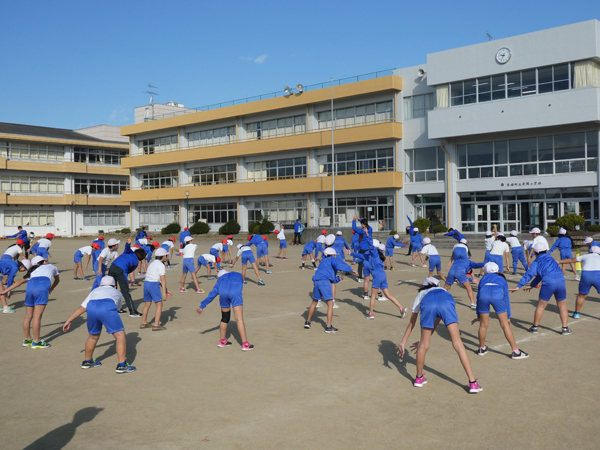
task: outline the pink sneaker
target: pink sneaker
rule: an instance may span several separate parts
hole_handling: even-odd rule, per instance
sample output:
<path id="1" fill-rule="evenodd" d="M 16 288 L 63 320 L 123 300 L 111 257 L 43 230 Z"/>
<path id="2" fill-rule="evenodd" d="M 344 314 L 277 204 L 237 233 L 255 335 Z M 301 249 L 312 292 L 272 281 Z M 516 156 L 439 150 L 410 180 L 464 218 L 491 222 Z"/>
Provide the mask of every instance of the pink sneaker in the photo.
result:
<path id="1" fill-rule="evenodd" d="M 427 380 L 424 376 L 425 374 L 423 373 L 421 377 L 416 377 L 414 383 L 414 387 L 420 388 L 424 386 L 427 382 Z"/>
<path id="2" fill-rule="evenodd" d="M 182 293 L 187 291 L 187 289 L 185 288 L 180 288 L 180 292 Z"/>
<path id="3" fill-rule="evenodd" d="M 242 347 L 242 351 L 246 351 L 253 350 L 254 348 L 254 346 L 248 343 L 250 342 L 247 341 L 243 343 Z"/>
<path id="4" fill-rule="evenodd" d="M 199 294 L 206 292 L 202 289 L 199 289 L 195 292 L 198 294 Z"/>
<path id="5" fill-rule="evenodd" d="M 469 385 L 469 392 L 472 393 L 477 393 L 482 391 L 483 389 L 479 384 L 477 378 L 474 382 L 470 382 Z"/>
<path id="6" fill-rule="evenodd" d="M 233 344 L 226 339 L 223 339 L 219 341 L 218 346 L 220 348 L 226 347 L 231 345 Z"/>

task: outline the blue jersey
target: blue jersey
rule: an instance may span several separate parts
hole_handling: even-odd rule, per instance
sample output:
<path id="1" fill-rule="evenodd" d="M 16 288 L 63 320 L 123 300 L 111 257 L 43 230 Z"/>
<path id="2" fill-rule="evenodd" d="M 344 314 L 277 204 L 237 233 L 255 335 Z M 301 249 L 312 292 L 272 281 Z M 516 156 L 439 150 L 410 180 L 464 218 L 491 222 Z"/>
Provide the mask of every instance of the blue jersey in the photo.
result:
<path id="1" fill-rule="evenodd" d="M 357 249 L 359 245 L 359 236 L 357 233 L 353 233 L 353 235 L 351 239 L 351 245 L 353 249 Z"/>
<path id="2" fill-rule="evenodd" d="M 555 278 L 564 278 L 563 275 L 562 270 L 557 262 L 547 252 L 546 254 L 542 253 L 531 264 L 526 272 L 518 283 L 518 287 L 521 288 L 531 280 L 531 286 L 536 286 L 540 281 L 549 280 Z"/>
<path id="3" fill-rule="evenodd" d="M 369 240 L 372 246 L 372 231 L 373 233 L 372 227 L 368 227 L 366 232 L 363 230 L 362 225 L 359 228 L 356 224 L 355 219 L 352 223 L 352 228 L 359 236 L 358 241 L 359 239 L 359 250 L 369 250 Z"/>
<path id="4" fill-rule="evenodd" d="M 8 275 L 7 282 L 7 287 L 9 287 L 13 284 L 15 275 L 18 271 L 19 267 L 19 262 L 12 260 L 0 260 L 0 274 L 4 276 L 4 275 Z"/>
<path id="5" fill-rule="evenodd" d="M 295 233 L 299 233 L 301 229 L 302 225 L 299 221 L 296 221 L 294 225 L 294 231 Z"/>
<path id="6" fill-rule="evenodd" d="M 459 231 L 455 230 L 452 230 L 454 231 L 444 234 L 444 236 L 448 236 L 453 238 L 460 242 L 460 240 L 465 239 L 466 239 Z"/>
<path id="7" fill-rule="evenodd" d="M 184 244 L 185 237 L 190 236 L 191 236 L 191 234 L 189 230 L 185 230 L 181 232 L 179 238 L 180 243 Z"/>
<path id="8" fill-rule="evenodd" d="M 99 249 L 92 252 L 92 258 L 93 268 L 96 273 L 98 270 L 98 259 L 102 250 L 103 249 Z"/>
<path id="9" fill-rule="evenodd" d="M 130 244 L 126 243 L 124 252 L 118 257 L 113 261 L 112 265 L 116 266 L 122 269 L 125 274 L 128 274 L 132 272 L 138 267 L 139 261 L 137 255 L 130 249 Z"/>
<path id="10" fill-rule="evenodd" d="M 148 237 L 147 236 L 147 233 L 145 231 L 141 230 L 136 234 L 136 235 L 135 239 L 137 240 Z"/>
<path id="11" fill-rule="evenodd" d="M 315 241 L 311 241 L 306 244 L 305 245 L 303 250 L 307 253 L 313 253 L 317 247 L 317 243 Z M 318 254 L 318 249 L 317 252 Z"/>
<path id="12" fill-rule="evenodd" d="M 325 257 L 319 265 L 312 279 L 314 281 L 318 281 L 327 280 L 333 283 L 336 283 L 340 281 L 340 278 L 336 276 L 337 271 L 352 272 L 352 268 L 346 263 L 334 257 Z"/>
<path id="13" fill-rule="evenodd" d="M 102 250 L 106 247 L 105 246 L 104 240 L 98 239 L 97 239 L 92 242 L 93 243 L 99 244 L 100 250 Z"/>
<path id="14" fill-rule="evenodd" d="M 465 244 L 464 248 L 460 246 L 453 249 L 453 254 L 452 252 L 453 260 L 455 261 L 463 259 L 468 259 L 468 249 Z"/>
<path id="15" fill-rule="evenodd" d="M 395 240 L 393 236 L 390 236 L 387 241 L 386 244 L 386 249 L 392 249 L 395 247 L 405 247 L 405 244 Z"/>
<path id="16" fill-rule="evenodd" d="M 552 253 L 554 250 L 559 249 L 559 250 L 570 249 L 572 248 L 572 242 L 570 238 L 566 236 L 560 236 L 554 243 L 550 249 L 548 253 Z"/>
<path id="17" fill-rule="evenodd" d="M 348 249 L 349 250 L 350 248 L 345 240 L 342 236 L 336 236 L 334 243 L 332 247 L 336 250 L 337 255 L 343 254 L 344 249 Z"/>
<path id="18" fill-rule="evenodd" d="M 25 230 L 21 230 L 14 235 L 8 236 L 5 237 L 10 238 L 15 238 L 23 240 L 25 243 L 28 242 L 27 231 Z"/>
<path id="19" fill-rule="evenodd" d="M 451 270 L 456 272 L 455 268 L 460 271 L 464 270 L 464 273 L 469 273 L 472 269 L 477 268 L 482 268 L 486 263 L 477 263 L 467 259 L 458 259 L 460 260 L 455 260 L 451 268 Z"/>
<path id="20" fill-rule="evenodd" d="M 499 286 L 503 289 L 504 293 L 504 300 L 508 302 L 510 301 L 509 294 L 509 290 L 507 282 L 505 278 L 501 275 L 497 273 L 491 273 L 484 275 L 479 284 L 477 295 L 478 301 L 481 295 L 485 296 L 485 291 L 487 290 L 486 285 L 495 285 Z"/>
<path id="21" fill-rule="evenodd" d="M 230 272 L 219 277 L 213 288 L 205 300 L 201 302 L 200 308 L 205 309 L 213 300 L 218 295 L 223 295 L 232 298 L 237 294 L 242 292 L 243 286 L 243 278 L 241 274 L 237 272 Z"/>

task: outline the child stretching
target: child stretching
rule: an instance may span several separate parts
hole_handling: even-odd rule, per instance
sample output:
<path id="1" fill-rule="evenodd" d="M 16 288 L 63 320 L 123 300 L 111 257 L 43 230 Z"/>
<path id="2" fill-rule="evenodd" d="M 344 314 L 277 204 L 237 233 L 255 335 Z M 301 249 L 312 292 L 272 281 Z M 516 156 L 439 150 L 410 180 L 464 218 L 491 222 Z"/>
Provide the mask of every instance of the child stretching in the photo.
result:
<path id="1" fill-rule="evenodd" d="M 196 294 L 204 293 L 204 290 L 200 289 L 196 275 L 196 271 L 194 262 L 195 252 L 197 248 L 197 245 L 193 243 L 194 239 L 192 236 L 186 236 L 184 240 L 183 255 L 183 275 L 182 275 L 180 292 L 182 293 L 188 291 L 185 287 L 185 283 L 188 273 L 190 273 L 196 288 Z"/>
<path id="2" fill-rule="evenodd" d="M 229 273 L 225 269 L 218 272 L 218 279 L 214 287 L 207 297 L 196 310 L 197 314 L 201 315 L 203 311 L 212 301 L 218 294 L 220 297 L 220 303 L 222 315 L 220 326 L 220 339 L 218 345 L 221 348 L 233 345 L 227 339 L 227 328 L 230 320 L 231 310 L 233 307 L 234 316 L 240 336 L 242 340 L 242 351 L 254 350 L 254 346 L 248 342 L 243 317 L 243 301 L 242 292 L 244 282 L 242 276 L 236 272 Z"/>
<path id="3" fill-rule="evenodd" d="M 429 260 L 429 277 L 432 277 L 435 269 L 438 275 L 442 280 L 446 281 L 446 277 L 442 274 L 441 269 L 441 258 L 435 246 L 431 244 L 430 238 L 424 238 L 423 241 L 424 246 L 421 251 L 422 254 L 425 255 L 426 260 Z"/>
<path id="4" fill-rule="evenodd" d="M 318 254 L 317 241 L 310 241 L 304 246 L 301 258 L 301 262 L 302 264 L 301 269 L 305 270 L 305 263 L 306 259 L 310 254 L 312 264 L 314 269 L 316 269 L 316 254 Z"/>
<path id="5" fill-rule="evenodd" d="M 358 275 L 347 263 L 341 261 L 335 257 L 337 252 L 332 248 L 326 248 L 323 253 L 323 259 L 312 279 L 314 283 L 313 294 L 313 299 L 309 309 L 307 319 L 303 327 L 309 329 L 311 326 L 311 319 L 321 298 L 327 303 L 327 326 L 325 330 L 326 333 L 335 333 L 339 329 L 332 327 L 333 309 L 333 298 L 332 283 L 337 283 L 344 278 L 336 276 L 337 271 L 349 272 Z"/>
<path id="6" fill-rule="evenodd" d="M 477 263 L 473 262 L 468 259 L 461 259 L 455 260 L 448 274 L 444 288 L 449 291 L 455 280 L 464 285 L 467 291 L 471 304 L 471 309 L 476 309 L 475 301 L 470 281 L 467 275 L 471 272 L 473 268 L 479 268 L 484 267 L 484 263 Z"/>
<path id="7" fill-rule="evenodd" d="M 212 265 L 220 263 L 221 259 L 220 257 L 216 257 L 211 254 L 204 254 L 199 256 L 197 262 L 196 276 L 201 267 L 204 266 L 207 268 L 207 280 L 212 280 L 215 278 L 211 276 L 211 269 Z"/>
<path id="8" fill-rule="evenodd" d="M 166 266 L 167 268 L 171 268 L 171 260 L 173 256 L 175 238 L 173 237 L 168 240 L 163 242 L 161 245 L 161 247 L 168 251 L 167 263 Z"/>
<path id="9" fill-rule="evenodd" d="M 559 232 L 559 236 L 550 249 L 548 254 L 551 254 L 555 249 L 559 249 L 560 253 L 560 260 L 564 260 L 573 259 L 572 250 L 573 243 L 571 237 L 567 235 L 567 231 L 563 228 L 560 228 Z M 575 277 L 575 281 L 579 281 L 580 277 L 577 273 L 574 262 L 569 262 Z M 566 264 L 560 264 L 564 277 L 566 274 Z"/>
<path id="10" fill-rule="evenodd" d="M 410 238 L 411 247 L 413 252 L 413 258 L 409 264 L 414 267 L 417 259 L 420 258 L 422 266 L 425 263 L 421 254 L 421 250 L 423 245 L 423 238 L 421 234 L 419 234 L 419 229 L 413 226 L 413 222 L 411 221 L 410 217 L 407 216 L 410 224 L 409 231 L 411 237 Z"/>
<path id="11" fill-rule="evenodd" d="M 580 319 L 580 312 L 584 302 L 592 287 L 596 288 L 596 292 L 600 293 L 600 247 L 596 246 L 590 246 L 590 254 L 578 256 L 575 258 L 558 261 L 559 264 L 578 262 L 582 262 L 582 267 L 581 278 L 578 289 L 578 295 L 576 299 L 575 309 L 573 313 L 573 319 Z"/>
<path id="12" fill-rule="evenodd" d="M 273 232 L 277 234 L 277 238 L 279 241 L 279 250 L 276 259 L 280 259 L 280 255 L 283 249 L 283 258 L 281 259 L 287 260 L 286 254 L 287 248 L 287 243 L 285 238 L 284 227 L 283 225 L 278 222 L 279 227 L 280 225 L 280 230 L 276 230 Z"/>
<path id="13" fill-rule="evenodd" d="M 164 248 L 160 248 L 155 251 L 155 260 L 149 264 L 146 274 L 144 286 L 144 307 L 142 313 L 142 322 L 139 328 L 152 328 L 153 331 L 159 331 L 167 329 L 160 325 L 160 318 L 162 310 L 163 302 L 173 296 L 166 286 L 166 271 L 165 264 L 168 256 L 168 252 Z M 154 302 L 156 306 L 154 325 L 149 324 L 147 320 L 148 313 L 152 302 Z"/>
<path id="14" fill-rule="evenodd" d="M 100 286 L 101 279 L 106 275 L 107 269 L 110 264 L 119 256 L 117 251 L 119 246 L 120 240 L 118 240 L 113 238 L 108 240 L 107 246 L 101 251 L 97 259 L 96 264 L 95 270 L 96 278 L 92 287 L 92 290 Z"/>
<path id="15" fill-rule="evenodd" d="M 85 246 L 79 249 L 74 255 L 74 261 L 75 265 L 74 270 L 74 280 L 80 280 L 77 276 L 79 270 L 81 274 L 81 280 L 86 280 L 82 263 L 83 256 L 87 256 L 87 260 L 86 262 L 85 269 L 87 271 L 90 260 L 93 251 L 100 249 L 100 246 L 96 243 L 94 243 L 90 246 Z"/>
<path id="16" fill-rule="evenodd" d="M 400 241 L 400 236 L 397 234 L 389 237 L 386 243 L 386 255 L 387 261 L 391 270 L 397 270 L 393 267 L 393 263 L 394 247 L 405 247 L 406 245 Z M 387 269 L 387 266 L 384 266 L 384 269 Z"/>
<path id="17" fill-rule="evenodd" d="M 113 277 L 105 276 L 101 281 L 100 286 L 92 291 L 77 310 L 68 318 L 63 327 L 63 332 L 67 332 L 70 328 L 73 321 L 87 311 L 87 324 L 89 335 L 85 344 L 85 359 L 81 365 L 81 369 L 97 368 L 103 364 L 93 358 L 93 353 L 99 339 L 103 324 L 108 333 L 112 334 L 116 341 L 116 349 L 118 360 L 116 370 L 118 374 L 135 372 L 136 368 L 126 363 L 126 336 L 122 321 L 117 311 L 122 307 L 123 296 L 116 288 L 116 283 Z"/>
<path id="18" fill-rule="evenodd" d="M 416 357 L 417 375 L 413 386 L 420 388 L 424 386 L 427 382 L 423 372 L 426 354 L 429 348 L 432 336 L 440 321 L 444 322 L 451 339 L 454 348 L 469 379 L 469 393 L 477 393 L 483 390 L 474 376 L 471 366 L 469 357 L 460 336 L 455 301 L 451 294 L 439 286 L 439 281 L 434 278 L 426 278 L 413 304 L 411 318 L 401 343 L 398 347 L 398 354 L 403 358 L 407 341 L 415 325 L 420 312 L 421 339 L 410 347 L 416 351 Z"/>
<path id="19" fill-rule="evenodd" d="M 238 244 L 237 247 L 238 251 L 236 257 L 230 267 L 233 268 L 238 259 L 241 257 L 242 261 L 242 274 L 243 284 L 247 284 L 245 279 L 246 275 L 247 263 L 250 262 L 252 267 L 254 270 L 258 280 L 257 283 L 264 286 L 265 284 L 260 275 L 258 267 L 252 251 L 249 246 L 243 246 L 242 244 Z"/>
<path id="20" fill-rule="evenodd" d="M 14 278 L 17 272 L 26 272 L 31 266 L 31 262 L 25 259 L 21 261 L 5 260 L 0 260 L 0 291 L 4 291 L 5 287 L 3 281 L 4 276 L 6 276 L 6 286 L 9 287 L 14 283 Z M 0 295 L 0 300 L 3 306 L 3 314 L 15 313 L 15 310 L 9 307 L 6 299 L 7 295 L 10 299 L 10 292 L 6 295 Z"/>

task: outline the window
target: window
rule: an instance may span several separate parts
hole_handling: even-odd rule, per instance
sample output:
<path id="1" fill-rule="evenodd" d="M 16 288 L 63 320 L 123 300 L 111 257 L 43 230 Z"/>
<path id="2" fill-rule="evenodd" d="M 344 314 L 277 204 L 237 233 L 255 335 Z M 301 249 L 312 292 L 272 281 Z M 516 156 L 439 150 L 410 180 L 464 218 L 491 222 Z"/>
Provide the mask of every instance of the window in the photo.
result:
<path id="1" fill-rule="evenodd" d="M 336 167 L 336 175 L 360 174 L 365 173 L 395 171 L 394 156 L 393 148 L 385 148 L 387 149 L 368 150 L 355 152 L 335 153 Z M 324 157 L 326 163 L 320 165 L 320 173 L 331 175 L 331 155 L 329 154 Z"/>
<path id="2" fill-rule="evenodd" d="M 237 203 L 233 202 L 234 203 L 216 203 L 212 204 L 190 205 L 189 218 L 189 223 L 192 224 L 202 220 L 208 223 L 225 223 L 231 220 L 237 220 Z"/>
<path id="3" fill-rule="evenodd" d="M 407 119 L 426 117 L 428 111 L 432 110 L 434 106 L 434 93 L 427 93 L 429 94 L 417 95 L 413 96 L 404 98 L 404 118 Z"/>
<path id="4" fill-rule="evenodd" d="M 221 165 L 206 167 L 194 168 L 192 178 L 193 185 L 205 185 L 229 183 L 237 182 L 237 173 L 236 164 L 228 164 L 226 165 Z"/>
<path id="5" fill-rule="evenodd" d="M 75 194 L 106 195 L 121 195 L 121 191 L 129 189 L 129 180 L 109 180 L 87 179 L 80 179 L 76 178 L 74 181 L 75 185 Z"/>
<path id="6" fill-rule="evenodd" d="M 64 160 L 64 150 L 63 146 L 55 145 L 49 145 L 41 143 L 11 142 L 9 141 L 0 142 L 0 157 L 23 160 L 42 161 L 57 162 L 62 163 Z"/>
<path id="7" fill-rule="evenodd" d="M 248 179 L 252 179 L 255 181 L 260 181 L 286 179 L 299 178 L 305 178 L 307 173 L 307 157 L 298 157 L 296 158 L 288 158 L 284 159 L 251 163 L 248 172 Z"/>
<path id="8" fill-rule="evenodd" d="M 116 150 L 102 149 L 93 148 L 75 147 L 74 150 L 74 162 L 80 162 L 88 164 L 107 165 L 120 166 L 120 162 L 122 154 L 123 153 Z"/>
<path id="9" fill-rule="evenodd" d="M 384 102 L 374 103 L 353 107 L 334 109 L 335 126 L 340 128 L 372 124 L 391 121 L 394 117 L 392 100 Z M 331 110 L 317 113 L 318 124 L 319 129 L 330 129 L 332 124 L 331 119 Z"/>
<path id="10" fill-rule="evenodd" d="M 188 134 L 188 146 L 192 147 L 209 146 L 236 142 L 236 126 L 228 126 L 219 128 L 195 132 Z"/>
<path id="11" fill-rule="evenodd" d="M 406 156 L 405 171 L 406 182 L 424 182 L 443 181 L 445 178 L 445 155 L 440 147 L 427 147 L 429 148 L 410 149 L 405 151 Z"/>
<path id="12" fill-rule="evenodd" d="M 113 209 L 114 210 L 83 210 L 84 226 L 125 226 L 126 224 L 125 217 L 126 211 Z"/>
<path id="13" fill-rule="evenodd" d="M 248 139 L 262 139 L 285 136 L 304 133 L 306 132 L 306 116 L 304 115 L 295 116 L 258 122 L 250 123 L 246 124 L 247 136 Z"/>
<path id="14" fill-rule="evenodd" d="M 151 154 L 176 150 L 178 146 L 178 135 L 170 135 L 172 136 L 160 137 L 162 138 L 148 139 L 139 141 L 139 147 L 140 153 L 145 154 Z"/>
<path id="15" fill-rule="evenodd" d="M 261 220 L 266 218 L 271 221 L 281 222 L 285 224 L 293 224 L 299 216 L 303 224 L 307 222 L 307 200 L 283 200 L 281 201 L 276 201 L 248 202 L 247 205 L 249 223 Z"/>
<path id="16" fill-rule="evenodd" d="M 60 194 L 64 193 L 64 178 L 40 177 L 17 176 L 11 175 L 2 175 L 0 178 L 0 192 L 13 193 L 43 193 Z"/>
<path id="17" fill-rule="evenodd" d="M 371 222 L 379 222 L 382 230 L 386 230 L 395 229 L 394 210 L 394 196 L 380 196 L 377 197 L 336 198 L 336 214 L 346 216 L 348 212 L 355 212 L 362 218 L 366 218 Z M 333 217 L 332 199 L 321 200 L 321 207 L 320 211 L 321 217 Z"/>
<path id="18" fill-rule="evenodd" d="M 169 170 L 165 171 L 147 173 L 139 174 L 142 181 L 141 189 L 169 188 L 172 187 L 177 187 L 179 184 L 179 177 L 178 170 Z"/>
<path id="19" fill-rule="evenodd" d="M 6 227 L 29 226 L 54 226 L 54 210 L 4 210 L 4 224 Z"/>
<path id="20" fill-rule="evenodd" d="M 176 205 L 170 205 L 166 206 L 143 206 L 139 208 L 140 220 L 140 225 L 167 225 L 171 223 L 179 223 L 179 207 Z"/>

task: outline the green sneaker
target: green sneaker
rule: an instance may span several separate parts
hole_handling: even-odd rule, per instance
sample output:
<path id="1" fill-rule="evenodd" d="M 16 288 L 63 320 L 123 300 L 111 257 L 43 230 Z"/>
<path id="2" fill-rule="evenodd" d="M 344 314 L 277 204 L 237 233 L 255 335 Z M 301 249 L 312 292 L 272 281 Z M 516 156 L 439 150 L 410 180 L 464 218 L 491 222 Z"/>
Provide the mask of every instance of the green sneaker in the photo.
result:
<path id="1" fill-rule="evenodd" d="M 101 366 L 103 364 L 102 363 L 97 361 L 94 359 L 93 359 L 89 361 L 83 361 L 81 367 L 83 369 L 96 368 Z"/>
<path id="2" fill-rule="evenodd" d="M 32 341 L 31 348 L 34 349 L 43 349 L 50 348 L 51 346 L 51 345 L 41 340 L 38 342 L 37 343 Z"/>
<path id="3" fill-rule="evenodd" d="M 15 310 L 9 307 L 5 308 L 3 308 L 3 312 L 4 314 L 15 313 Z"/>
<path id="4" fill-rule="evenodd" d="M 117 365 L 116 369 L 116 373 L 120 374 L 125 373 L 130 373 L 136 371 L 136 367 L 130 365 L 126 361 L 124 365 Z"/>
<path id="5" fill-rule="evenodd" d="M 22 346 L 25 347 L 31 347 L 33 342 L 32 339 L 27 340 L 26 338 L 24 341 L 23 339 L 23 342 Z"/>

